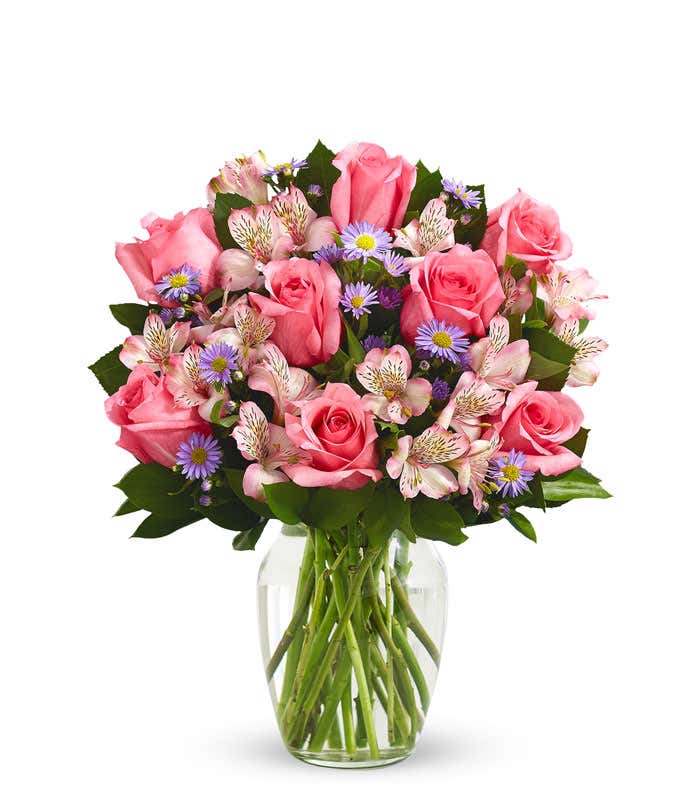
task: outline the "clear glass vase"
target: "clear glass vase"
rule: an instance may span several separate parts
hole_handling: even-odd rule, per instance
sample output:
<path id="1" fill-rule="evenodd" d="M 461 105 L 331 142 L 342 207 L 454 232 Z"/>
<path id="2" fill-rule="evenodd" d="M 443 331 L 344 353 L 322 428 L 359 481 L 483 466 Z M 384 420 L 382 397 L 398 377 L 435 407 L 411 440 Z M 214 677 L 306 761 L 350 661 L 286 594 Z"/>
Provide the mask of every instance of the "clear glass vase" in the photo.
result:
<path id="1" fill-rule="evenodd" d="M 413 545 L 398 531 L 380 548 L 363 546 L 355 528 L 327 532 L 300 525 L 286 525 L 261 564 L 258 580 L 258 606 L 262 651 L 269 687 L 281 734 L 289 751 L 299 759 L 316 765 L 347 768 L 382 766 L 402 760 L 412 752 L 423 725 L 436 680 L 446 622 L 447 606 L 446 570 L 432 542 L 421 539 Z"/>

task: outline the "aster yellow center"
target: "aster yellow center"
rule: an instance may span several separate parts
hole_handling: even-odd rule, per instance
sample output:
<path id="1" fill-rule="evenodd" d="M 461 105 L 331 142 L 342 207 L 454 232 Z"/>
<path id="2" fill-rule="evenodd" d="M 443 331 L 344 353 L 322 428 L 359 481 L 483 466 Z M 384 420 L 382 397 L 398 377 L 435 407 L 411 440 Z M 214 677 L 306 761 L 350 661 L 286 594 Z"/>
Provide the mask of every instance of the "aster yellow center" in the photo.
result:
<path id="1" fill-rule="evenodd" d="M 365 233 L 358 236 L 355 241 L 355 246 L 360 249 L 367 251 L 372 250 L 375 246 L 376 242 L 374 237 Z"/>
<path id="2" fill-rule="evenodd" d="M 218 373 L 224 372 L 227 369 L 228 363 L 224 357 L 219 356 L 214 359 L 212 363 L 212 370 Z"/>
<path id="3" fill-rule="evenodd" d="M 171 287 L 176 289 L 181 288 L 187 286 L 188 282 L 188 277 L 184 274 L 178 273 L 170 277 L 169 282 Z"/>
<path id="4" fill-rule="evenodd" d="M 517 466 L 512 464 L 509 464 L 501 468 L 503 479 L 509 482 L 513 482 L 520 479 L 521 474 L 520 470 Z"/>
<path id="5" fill-rule="evenodd" d="M 191 453 L 191 459 L 194 464 L 201 465 L 205 463 L 207 459 L 207 453 L 204 447 L 198 447 L 193 449 Z"/>
<path id="6" fill-rule="evenodd" d="M 452 340 L 450 335 L 444 331 L 436 331 L 432 336 L 432 343 L 438 347 L 443 348 L 450 348 L 452 345 Z"/>
<path id="7" fill-rule="evenodd" d="M 353 296 L 350 301 L 351 305 L 355 308 L 357 308 L 361 307 L 364 303 L 364 298 L 360 296 Z"/>

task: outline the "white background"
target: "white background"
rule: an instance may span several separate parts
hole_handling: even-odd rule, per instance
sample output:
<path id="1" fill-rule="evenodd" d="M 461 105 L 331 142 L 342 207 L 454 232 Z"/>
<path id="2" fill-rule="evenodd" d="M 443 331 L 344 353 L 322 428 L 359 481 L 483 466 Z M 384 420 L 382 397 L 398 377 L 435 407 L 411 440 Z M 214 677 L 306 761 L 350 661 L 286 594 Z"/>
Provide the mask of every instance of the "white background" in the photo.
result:
<path id="1" fill-rule="evenodd" d="M 4 343 L 2 362 L 2 548 L 0 552 L 0 788 L 9 794 L 66 790 L 73 793 L 230 792 L 245 784 L 252 790 L 336 791 L 358 783 L 375 791 L 538 792 L 677 792 L 679 786 L 678 587 L 678 206 L 677 45 L 668 2 L 511 3 L 359 2 L 275 3 L 63 2 L 16 3 L 2 20 L 2 280 Z M 123 331 L 109 316 L 106 304 L 135 298 L 113 255 L 113 241 L 131 239 L 146 211 L 167 215 L 202 204 L 204 184 L 226 158 L 262 147 L 273 161 L 306 154 L 319 136 L 336 150 L 352 140 L 368 140 L 469 182 L 486 182 L 491 206 L 521 187 L 556 208 L 575 245 L 571 265 L 588 267 L 610 296 L 592 327 L 610 341 L 597 387 L 572 393 L 583 405 L 591 435 L 586 464 L 617 497 L 614 501 L 574 503 L 555 513 L 533 516 L 541 539 L 536 547 L 504 524 L 476 530 L 461 549 L 442 548 L 451 582 L 450 620 L 440 680 L 421 745 L 409 762 L 380 771 L 350 773 L 306 767 L 287 755 L 277 735 L 259 658 L 254 604 L 256 569 L 276 530 L 270 527 L 256 553 L 233 553 L 230 533 L 203 523 L 159 541 L 129 541 L 136 516 L 110 519 L 121 497 L 111 486 L 132 463 L 103 414 L 103 393 L 85 366 L 121 341 Z"/>

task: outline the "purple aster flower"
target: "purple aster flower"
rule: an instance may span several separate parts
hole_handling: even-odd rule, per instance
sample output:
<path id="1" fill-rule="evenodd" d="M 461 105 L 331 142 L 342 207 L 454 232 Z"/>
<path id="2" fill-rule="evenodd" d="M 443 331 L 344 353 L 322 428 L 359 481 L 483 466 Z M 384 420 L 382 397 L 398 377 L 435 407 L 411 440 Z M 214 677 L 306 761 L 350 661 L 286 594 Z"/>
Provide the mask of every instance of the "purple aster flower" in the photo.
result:
<path id="1" fill-rule="evenodd" d="M 204 479 L 201 483 L 201 490 L 205 493 L 206 493 L 212 490 L 213 485 L 212 481 L 208 479 Z"/>
<path id="2" fill-rule="evenodd" d="M 310 184 L 307 189 L 307 194 L 311 196 L 318 197 L 322 196 L 324 193 L 322 186 L 317 184 Z"/>
<path id="3" fill-rule="evenodd" d="M 381 306 L 386 309 L 396 309 L 402 304 L 401 290 L 387 286 L 382 286 L 378 292 L 378 299 Z"/>
<path id="4" fill-rule="evenodd" d="M 449 397 L 450 392 L 450 388 L 446 381 L 437 377 L 432 384 L 432 399 L 443 401 Z"/>
<path id="5" fill-rule="evenodd" d="M 475 208 L 479 208 L 481 204 L 480 191 L 475 190 L 471 190 L 461 182 L 458 182 L 454 179 L 442 179 L 442 185 L 445 191 L 452 195 L 462 203 L 465 209 Z"/>
<path id="6" fill-rule="evenodd" d="M 296 160 L 292 158 L 289 162 L 280 163 L 274 166 L 269 167 L 262 175 L 270 177 L 281 175 L 288 176 L 292 176 L 293 172 L 300 169 L 308 167 L 306 159 Z"/>
<path id="7" fill-rule="evenodd" d="M 156 291 L 166 299 L 179 301 L 185 299 L 190 295 L 196 294 L 200 293 L 201 288 L 200 279 L 200 272 L 192 268 L 185 262 L 179 269 L 172 270 L 163 277 L 155 286 Z"/>
<path id="8" fill-rule="evenodd" d="M 392 246 L 392 240 L 389 234 L 382 228 L 366 222 L 360 222 L 351 224 L 344 228 L 340 236 L 345 250 L 345 258 L 350 259 L 363 259 L 365 263 L 370 256 L 381 259 Z"/>
<path id="9" fill-rule="evenodd" d="M 501 515 L 506 518 L 509 516 L 510 512 L 510 507 L 505 503 L 501 503 L 498 508 Z"/>
<path id="10" fill-rule="evenodd" d="M 199 356 L 199 375 L 206 383 L 224 386 L 232 381 L 231 372 L 238 369 L 237 352 L 233 347 L 223 342 L 217 342 L 202 350 Z"/>
<path id="11" fill-rule="evenodd" d="M 209 434 L 192 433 L 188 440 L 180 443 L 176 459 L 176 464 L 182 467 L 182 472 L 187 479 L 193 480 L 208 477 L 218 469 L 222 459 L 222 453 L 216 438 Z"/>
<path id="12" fill-rule="evenodd" d="M 208 495 L 206 494 L 202 494 L 199 498 L 199 504 L 204 507 L 209 507 L 212 503 L 212 498 Z"/>
<path id="13" fill-rule="evenodd" d="M 382 255 L 382 262 L 387 272 L 394 277 L 398 277 L 407 273 L 410 269 L 409 265 L 405 262 L 405 258 L 401 255 L 391 250 Z"/>
<path id="14" fill-rule="evenodd" d="M 460 359 L 460 354 L 464 353 L 470 343 L 462 330 L 456 326 L 447 324 L 443 321 L 433 319 L 418 326 L 415 339 L 416 348 L 431 355 L 457 364 Z"/>
<path id="15" fill-rule="evenodd" d="M 371 285 L 361 282 L 346 285 L 341 301 L 340 302 L 346 312 L 351 312 L 356 319 L 362 315 L 371 313 L 367 306 L 378 303 L 378 295 Z"/>
<path id="16" fill-rule="evenodd" d="M 471 366 L 469 353 L 467 350 L 459 354 L 458 367 L 463 371 L 472 371 L 472 366 Z"/>
<path id="17" fill-rule="evenodd" d="M 160 318 L 165 325 L 171 324 L 175 320 L 174 310 L 169 308 L 162 308 L 159 314 Z"/>
<path id="18" fill-rule="evenodd" d="M 504 497 L 516 497 L 529 490 L 529 483 L 534 476 L 534 472 L 526 468 L 527 457 L 521 452 L 512 449 L 507 453 L 503 453 L 491 461 L 488 473 L 489 478 L 494 481 L 499 488 L 499 493 Z"/>
<path id="19" fill-rule="evenodd" d="M 376 335 L 367 335 L 361 342 L 362 345 L 367 352 L 373 349 L 380 349 L 382 350 L 387 348 L 387 343 L 384 338 Z"/>
<path id="20" fill-rule="evenodd" d="M 330 264 L 334 264 L 343 259 L 344 250 L 335 243 L 331 243 L 323 246 L 316 251 L 313 255 L 313 259 L 318 262 L 323 260 Z"/>
<path id="21" fill-rule="evenodd" d="M 466 213 L 460 216 L 460 223 L 463 225 L 467 225 L 471 222 L 472 216 L 468 213 Z"/>

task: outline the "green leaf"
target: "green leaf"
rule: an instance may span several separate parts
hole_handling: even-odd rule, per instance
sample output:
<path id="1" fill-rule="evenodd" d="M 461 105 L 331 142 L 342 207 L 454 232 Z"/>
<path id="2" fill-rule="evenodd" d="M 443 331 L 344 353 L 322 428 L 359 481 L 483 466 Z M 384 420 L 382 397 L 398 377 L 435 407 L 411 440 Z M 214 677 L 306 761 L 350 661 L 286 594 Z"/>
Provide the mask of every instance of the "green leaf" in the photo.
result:
<path id="1" fill-rule="evenodd" d="M 132 334 L 142 334 L 143 327 L 149 313 L 149 309 L 148 305 L 132 303 L 124 303 L 122 304 L 111 304 L 109 308 L 114 318 L 118 322 L 129 329 Z"/>
<path id="2" fill-rule="evenodd" d="M 258 525 L 262 518 L 259 514 L 252 511 L 236 498 L 224 502 L 204 507 L 199 507 L 195 509 L 203 516 L 207 518 L 213 523 L 223 528 L 233 531 L 241 531 L 251 529 Z"/>
<path id="3" fill-rule="evenodd" d="M 537 389 L 547 391 L 560 391 L 566 382 L 570 368 L 561 363 L 550 360 L 537 353 L 532 351 L 529 367 L 526 374 L 526 379 L 539 381 Z"/>
<path id="4" fill-rule="evenodd" d="M 610 498 L 611 494 L 601 487 L 599 479 L 581 467 L 578 467 L 556 477 L 543 477 L 543 490 L 546 501 L 551 502 L 566 501 L 579 498 Z"/>
<path id="5" fill-rule="evenodd" d="M 525 321 L 524 326 L 526 328 L 545 328 L 548 324 L 544 321 L 546 320 L 536 319 Z"/>
<path id="6" fill-rule="evenodd" d="M 404 500 L 399 491 L 389 483 L 381 484 L 376 489 L 374 494 L 363 511 L 362 519 L 370 545 L 375 546 L 382 546 L 396 529 L 402 530 L 407 523 L 408 515 L 410 507 L 408 502 Z"/>
<path id="7" fill-rule="evenodd" d="M 120 516 L 128 514 L 139 511 L 140 509 L 128 499 L 126 499 L 114 514 L 114 517 Z"/>
<path id="8" fill-rule="evenodd" d="M 422 161 L 418 161 L 416 165 L 417 172 L 415 185 L 410 198 L 407 211 L 419 214 L 430 200 L 439 196 L 442 191 L 442 175 L 438 168 L 432 172 L 424 165 Z"/>
<path id="9" fill-rule="evenodd" d="M 231 248 L 238 248 L 232 236 L 228 226 L 228 219 L 233 209 L 242 209 L 252 205 L 251 201 L 239 195 L 231 193 L 218 193 L 216 196 L 213 217 L 216 234 L 220 243 L 224 249 Z"/>
<path id="10" fill-rule="evenodd" d="M 233 549 L 240 551 L 249 550 L 254 550 L 259 539 L 266 525 L 266 521 L 263 520 L 259 525 L 248 530 L 240 532 L 235 536 L 232 542 Z"/>
<path id="11" fill-rule="evenodd" d="M 464 542 L 469 537 L 462 532 L 465 523 L 462 517 L 458 512 L 447 500 L 435 499 L 419 496 L 412 502 L 411 515 L 411 524 L 417 536 L 433 540 L 440 540 L 453 545 L 458 545 Z"/>
<path id="12" fill-rule="evenodd" d="M 129 369 L 123 365 L 119 358 L 122 348 L 121 344 L 103 356 L 94 363 L 88 367 L 96 377 L 109 396 L 115 393 L 120 387 L 126 383 L 130 373 Z"/>
<path id="13" fill-rule="evenodd" d="M 247 507 L 252 511 L 268 519 L 274 518 L 274 515 L 269 507 L 265 504 L 245 495 L 243 491 L 243 478 L 244 472 L 238 469 L 230 469 L 225 470 L 228 482 L 235 496 Z"/>
<path id="14" fill-rule="evenodd" d="M 191 512 L 186 512 L 171 517 L 155 515 L 154 514 L 147 516 L 138 527 L 131 537 L 146 538 L 158 538 L 166 536 L 185 526 L 187 526 L 200 520 L 201 516 Z"/>
<path id="15" fill-rule="evenodd" d="M 474 249 L 478 248 L 486 231 L 487 221 L 487 212 L 485 200 L 485 190 L 484 185 L 471 185 L 468 189 L 480 191 L 481 204 L 479 208 L 475 209 L 465 209 L 460 202 L 456 202 L 456 207 L 451 216 L 457 221 L 454 231 L 455 239 L 457 243 L 468 244 Z M 463 216 L 471 218 L 467 224 L 463 223 Z"/>
<path id="16" fill-rule="evenodd" d="M 586 446 L 589 433 L 589 429 L 581 427 L 577 433 L 569 440 L 562 443 L 562 445 L 580 457 L 582 457 Z"/>
<path id="17" fill-rule="evenodd" d="M 137 506 L 158 516 L 171 518 L 182 512 L 186 511 L 191 507 L 193 502 L 190 493 L 185 490 L 177 494 L 187 483 L 182 476 L 155 462 L 145 464 L 140 464 L 126 473 L 122 479 L 116 486 Z"/>
<path id="18" fill-rule="evenodd" d="M 350 357 L 357 363 L 361 363 L 364 359 L 366 352 L 351 327 L 347 321 L 343 316 L 343 321 L 346 333 L 348 352 Z"/>
<path id="19" fill-rule="evenodd" d="M 530 506 L 537 507 L 545 512 L 546 508 L 545 498 L 544 496 L 542 484 L 542 475 L 537 471 L 529 482 L 529 489 L 532 496 L 533 496 L 533 500 L 530 504 Z"/>
<path id="20" fill-rule="evenodd" d="M 522 322 L 522 318 L 521 314 L 513 314 L 508 317 L 509 325 L 509 341 L 512 342 L 521 338 Z"/>
<path id="21" fill-rule="evenodd" d="M 522 514 L 512 509 L 507 517 L 507 521 L 523 535 L 534 542 L 537 542 L 537 537 L 534 529 L 530 521 Z"/>
<path id="22" fill-rule="evenodd" d="M 574 348 L 564 342 L 549 330 L 541 328 L 525 328 L 522 335 L 528 340 L 531 351 L 539 354 L 543 357 L 565 365 L 570 365 L 576 352 Z"/>
<path id="23" fill-rule="evenodd" d="M 215 402 L 210 412 L 209 421 L 213 424 L 228 428 L 236 424 L 239 418 L 238 412 L 222 418 L 220 415 L 224 399 L 222 399 Z"/>
<path id="24" fill-rule="evenodd" d="M 510 270 L 513 277 L 516 281 L 520 280 L 525 275 L 527 268 L 526 262 L 510 254 L 507 254 L 504 265 L 504 271 Z"/>
<path id="25" fill-rule="evenodd" d="M 363 487 L 355 490 L 334 489 L 322 487 L 313 490 L 309 502 L 303 512 L 303 521 L 311 527 L 327 530 L 338 529 L 354 521 L 365 508 L 371 499 L 375 489 L 374 484 L 371 482 Z"/>
<path id="26" fill-rule="evenodd" d="M 330 200 L 333 185 L 340 175 L 340 171 L 331 163 L 336 155 L 319 140 L 312 151 L 306 156 L 307 167 L 299 171 L 294 181 L 295 185 L 305 193 L 311 184 L 320 184 L 325 194 L 319 198 L 316 204 L 317 214 L 321 216 L 330 214 Z"/>
<path id="27" fill-rule="evenodd" d="M 291 482 L 284 482 L 264 485 L 268 505 L 273 514 L 285 524 L 295 524 L 304 522 L 303 513 L 309 499 L 310 491 Z"/>
<path id="28" fill-rule="evenodd" d="M 529 327 L 525 324 L 523 331 L 524 338 L 528 340 L 531 352 L 531 360 L 527 375 L 527 379 L 538 381 L 540 390 L 559 391 L 564 385 L 568 376 L 569 368 L 576 352 L 574 348 L 564 342 L 546 328 Z"/>

